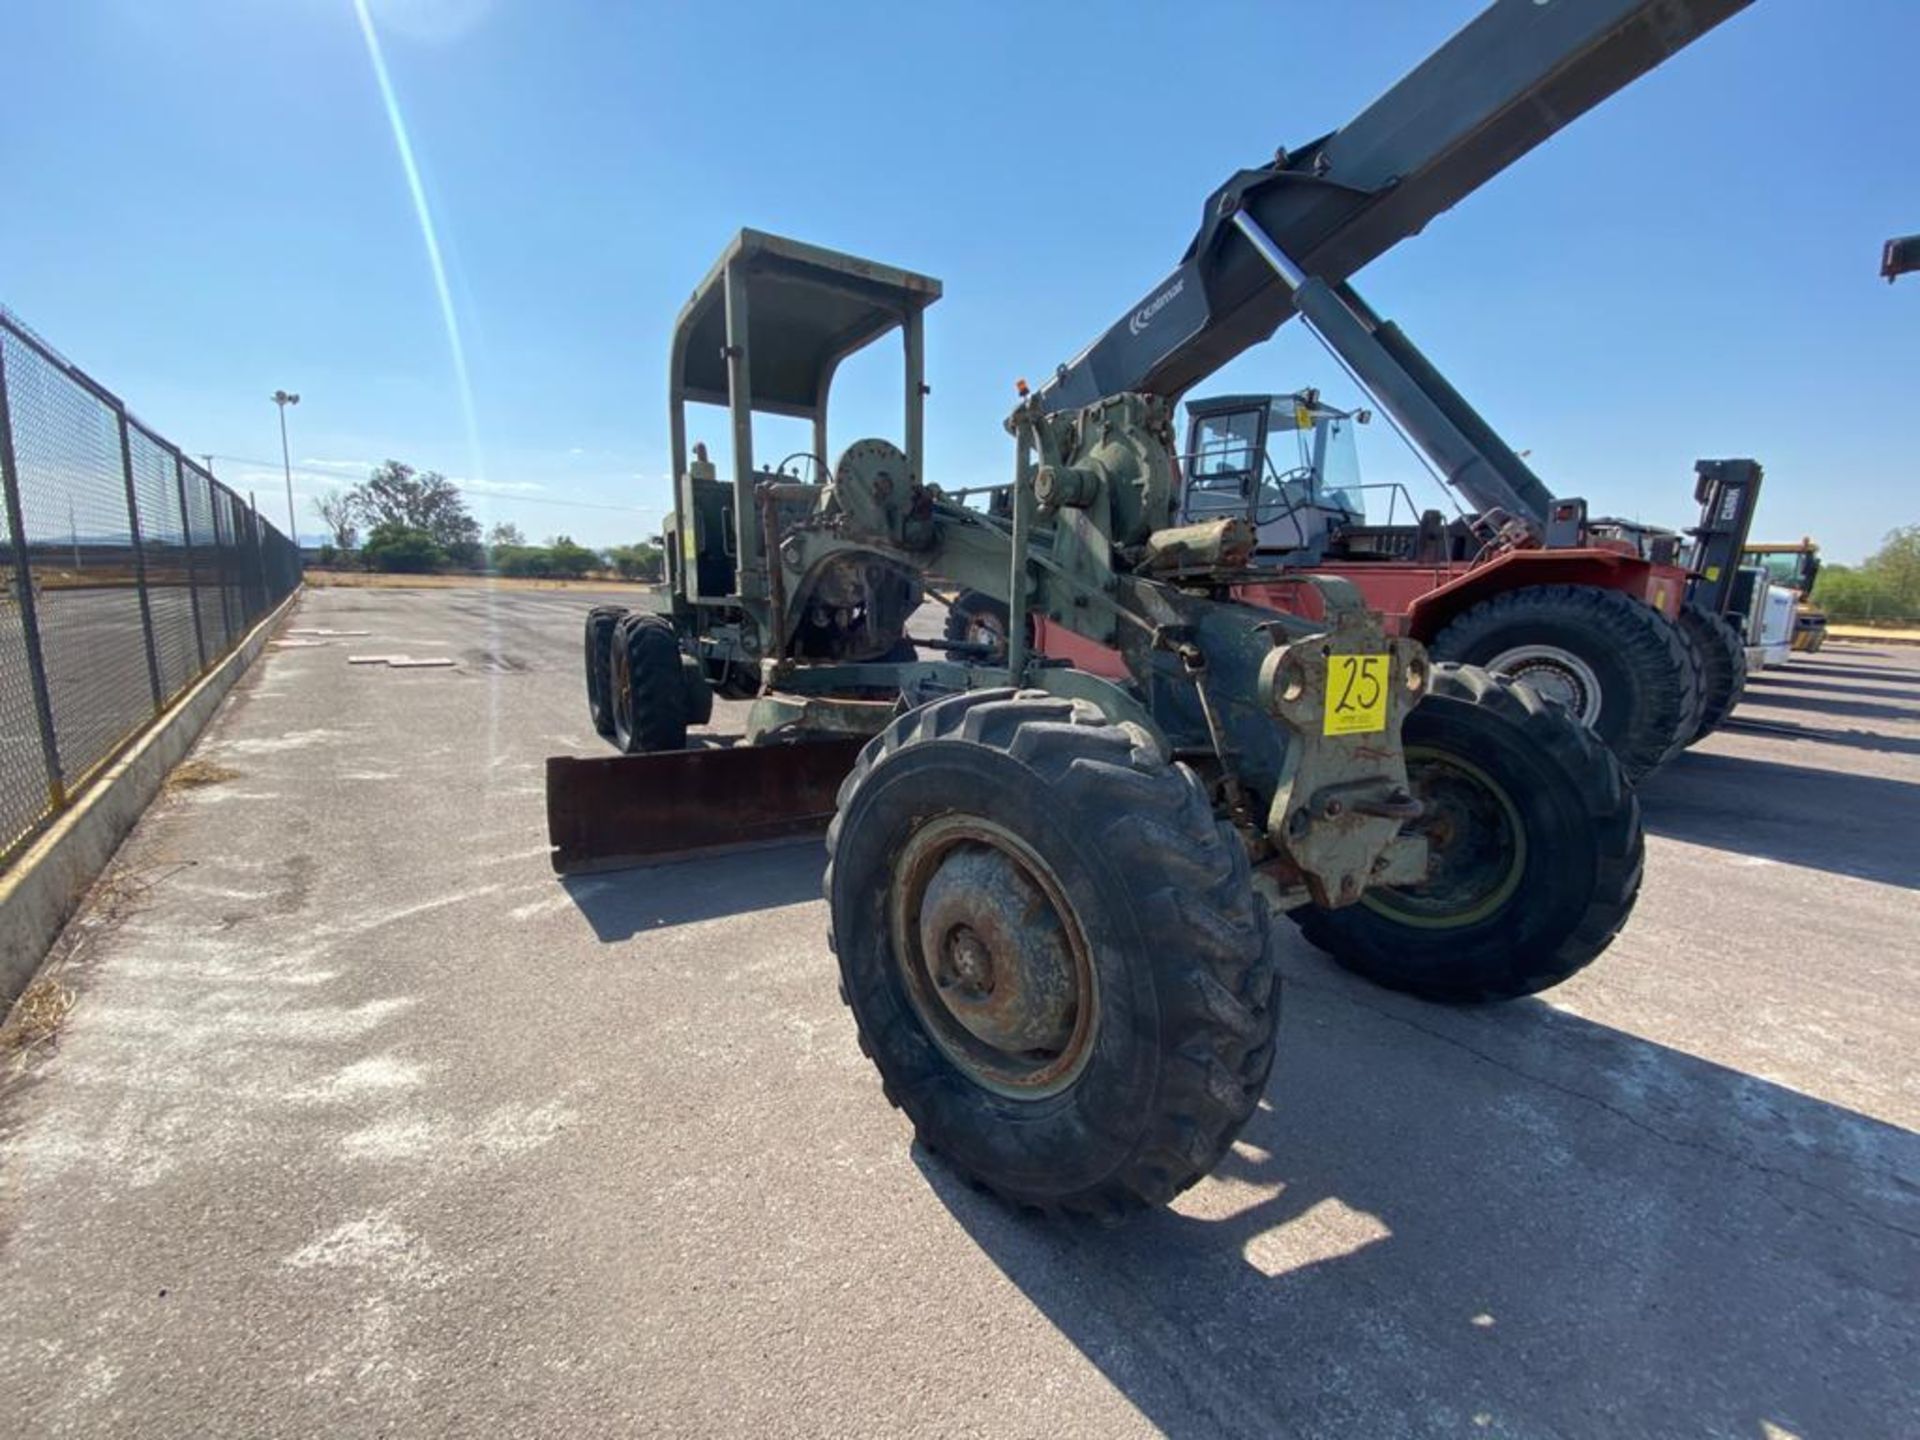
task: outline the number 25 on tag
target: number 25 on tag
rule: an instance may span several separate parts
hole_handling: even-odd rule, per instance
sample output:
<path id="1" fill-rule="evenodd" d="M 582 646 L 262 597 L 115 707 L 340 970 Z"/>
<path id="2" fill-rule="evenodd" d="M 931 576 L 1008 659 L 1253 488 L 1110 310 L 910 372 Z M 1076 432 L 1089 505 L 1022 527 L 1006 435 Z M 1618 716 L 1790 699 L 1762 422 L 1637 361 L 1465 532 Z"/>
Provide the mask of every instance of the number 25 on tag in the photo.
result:
<path id="1" fill-rule="evenodd" d="M 1382 732 L 1386 727 L 1390 658 L 1384 654 L 1336 654 L 1329 657 L 1329 672 L 1323 732 L 1326 736 Z"/>

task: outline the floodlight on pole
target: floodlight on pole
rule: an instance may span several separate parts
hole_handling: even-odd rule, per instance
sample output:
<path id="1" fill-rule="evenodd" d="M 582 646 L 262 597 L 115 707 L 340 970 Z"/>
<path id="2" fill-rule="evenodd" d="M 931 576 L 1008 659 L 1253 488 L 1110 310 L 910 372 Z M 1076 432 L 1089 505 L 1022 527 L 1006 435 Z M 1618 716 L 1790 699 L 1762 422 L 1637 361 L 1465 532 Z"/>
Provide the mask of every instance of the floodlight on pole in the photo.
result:
<path id="1" fill-rule="evenodd" d="M 299 394 L 277 389 L 270 398 L 275 402 L 279 410 L 289 522 L 288 540 L 298 547 L 297 527 L 291 482 L 290 455 L 285 417 L 288 404 L 297 405 L 300 400 Z"/>

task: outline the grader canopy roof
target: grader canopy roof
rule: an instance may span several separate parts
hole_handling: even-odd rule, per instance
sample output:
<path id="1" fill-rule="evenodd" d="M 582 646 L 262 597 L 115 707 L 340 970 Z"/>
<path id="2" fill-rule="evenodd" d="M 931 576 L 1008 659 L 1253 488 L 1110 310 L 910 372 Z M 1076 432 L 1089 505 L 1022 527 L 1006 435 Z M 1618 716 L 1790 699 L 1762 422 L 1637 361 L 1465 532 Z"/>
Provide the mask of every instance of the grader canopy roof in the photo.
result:
<path id="1" fill-rule="evenodd" d="M 755 230 L 742 229 L 699 285 L 680 314 L 674 333 L 671 367 L 673 398 L 723 405 L 728 404 L 727 312 L 729 272 L 736 278 L 736 304 L 745 301 L 753 410 L 811 418 L 819 412 L 839 361 L 887 333 L 942 296 L 938 279 Z"/>

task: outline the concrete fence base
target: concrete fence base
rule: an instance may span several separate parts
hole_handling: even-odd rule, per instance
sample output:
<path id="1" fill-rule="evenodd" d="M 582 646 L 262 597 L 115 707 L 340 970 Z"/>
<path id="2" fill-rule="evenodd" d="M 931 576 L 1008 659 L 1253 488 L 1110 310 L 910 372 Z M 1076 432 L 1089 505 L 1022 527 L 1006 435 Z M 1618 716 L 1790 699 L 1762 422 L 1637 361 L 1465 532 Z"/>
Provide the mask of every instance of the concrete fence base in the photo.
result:
<path id="1" fill-rule="evenodd" d="M 263 650 L 274 629 L 299 597 L 297 590 L 254 627 L 228 656 L 177 699 L 0 878 L 0 1014 L 9 1009 L 25 990 L 67 921 L 177 764 L 197 740 L 231 688 Z"/>

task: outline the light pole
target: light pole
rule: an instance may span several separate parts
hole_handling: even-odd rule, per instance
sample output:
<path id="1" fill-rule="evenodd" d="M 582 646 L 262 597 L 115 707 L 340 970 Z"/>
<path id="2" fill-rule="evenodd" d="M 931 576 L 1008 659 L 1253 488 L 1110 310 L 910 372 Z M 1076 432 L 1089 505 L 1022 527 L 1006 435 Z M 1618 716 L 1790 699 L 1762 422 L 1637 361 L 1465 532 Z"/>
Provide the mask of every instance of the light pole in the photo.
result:
<path id="1" fill-rule="evenodd" d="M 279 409 L 280 427 L 282 440 L 283 458 L 289 518 L 288 540 L 297 547 L 298 541 L 292 488 L 290 462 L 285 415 L 288 404 L 298 405 L 300 397 L 297 393 L 290 393 L 282 389 L 277 389 L 271 398 Z"/>

